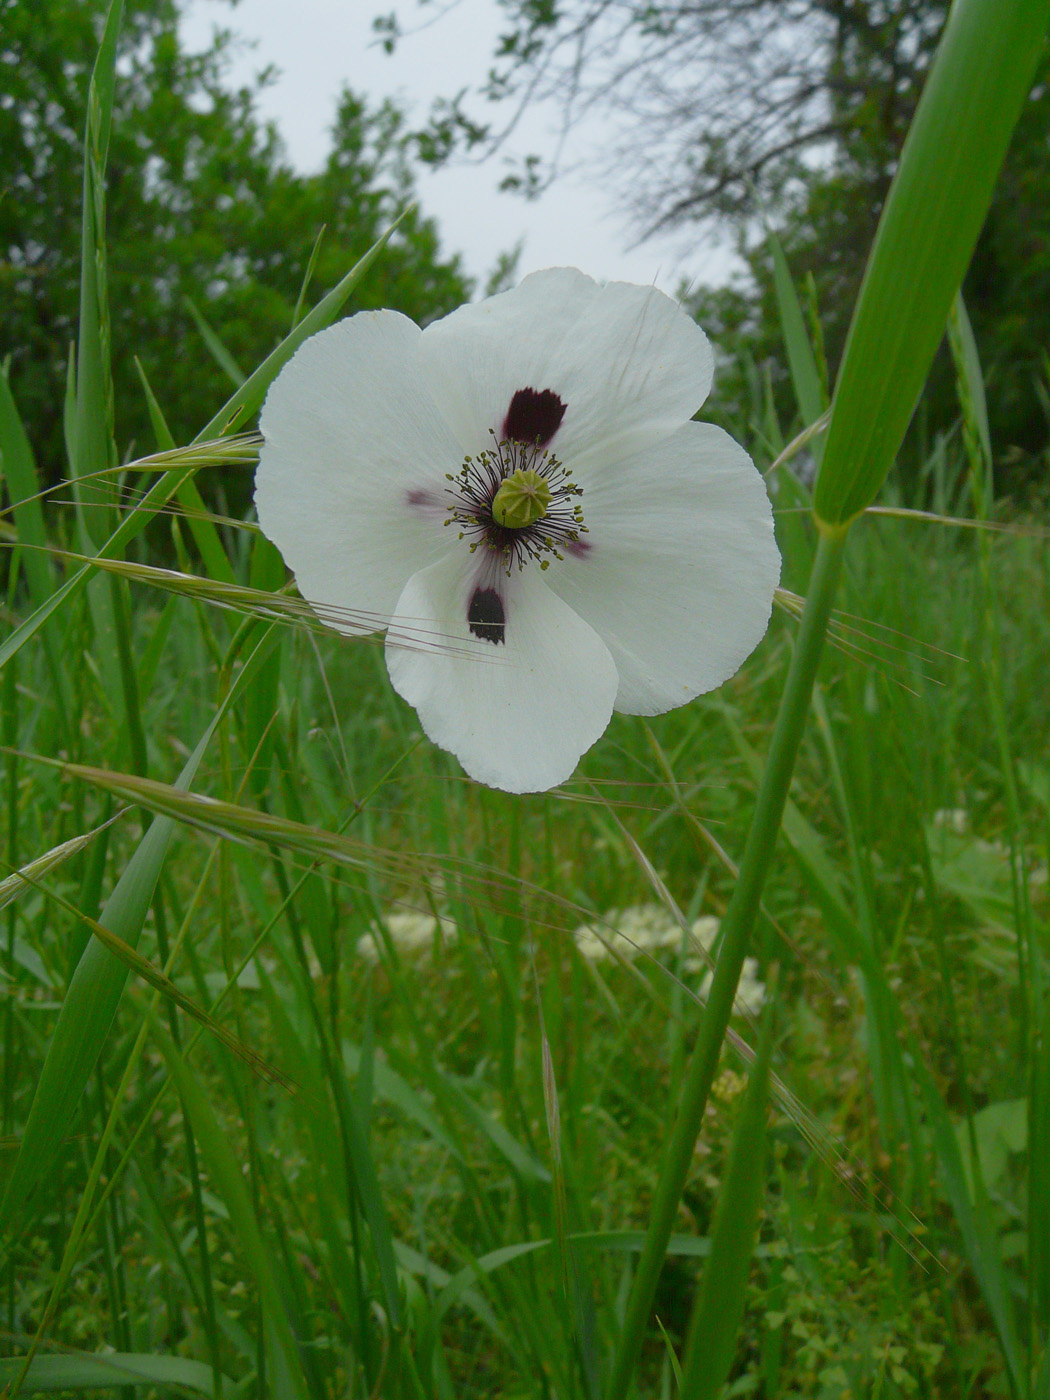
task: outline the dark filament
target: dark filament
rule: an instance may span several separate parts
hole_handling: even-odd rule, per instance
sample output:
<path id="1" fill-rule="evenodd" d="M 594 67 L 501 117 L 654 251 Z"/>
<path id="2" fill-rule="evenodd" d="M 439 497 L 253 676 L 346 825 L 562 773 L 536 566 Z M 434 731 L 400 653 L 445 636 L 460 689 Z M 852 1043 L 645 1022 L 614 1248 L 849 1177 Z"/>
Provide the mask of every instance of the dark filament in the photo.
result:
<path id="1" fill-rule="evenodd" d="M 539 558 L 541 571 L 550 565 L 545 553 L 562 560 L 561 549 L 587 531 L 578 500 L 583 490 L 572 483 L 570 473 L 548 449 L 506 439 L 474 457 L 467 456 L 458 474 L 446 473 L 446 479 L 452 484 L 445 493 L 452 498 L 444 524 L 460 526 L 459 539 L 469 538 L 471 554 L 480 546 L 501 557 L 508 578 L 515 563 L 520 570 L 529 558 Z M 500 525 L 493 516 L 492 503 L 500 487 L 516 470 L 535 470 L 546 482 L 552 496 L 545 515 L 527 527 L 517 528 Z"/>
<path id="2" fill-rule="evenodd" d="M 468 611 L 468 620 L 470 631 L 475 635 L 496 644 L 503 643 L 505 639 L 505 614 L 501 598 L 495 590 L 487 588 L 477 588 L 472 596 Z"/>

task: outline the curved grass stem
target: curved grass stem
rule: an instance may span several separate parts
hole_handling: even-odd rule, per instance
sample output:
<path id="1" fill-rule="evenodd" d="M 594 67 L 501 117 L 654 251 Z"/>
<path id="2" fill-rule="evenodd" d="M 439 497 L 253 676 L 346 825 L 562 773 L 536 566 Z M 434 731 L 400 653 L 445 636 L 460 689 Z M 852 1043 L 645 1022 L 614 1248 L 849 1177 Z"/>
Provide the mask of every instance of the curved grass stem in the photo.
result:
<path id="1" fill-rule="evenodd" d="M 670 1135 L 667 1141 L 651 1214 L 606 1392 L 606 1400 L 625 1400 L 644 1339 L 657 1282 L 688 1175 L 775 844 L 808 711 L 812 689 L 838 581 L 848 525 L 837 529 L 824 528 L 819 542 L 809 588 L 735 889 L 723 922 L 722 944 L 708 999 L 684 1079 Z"/>

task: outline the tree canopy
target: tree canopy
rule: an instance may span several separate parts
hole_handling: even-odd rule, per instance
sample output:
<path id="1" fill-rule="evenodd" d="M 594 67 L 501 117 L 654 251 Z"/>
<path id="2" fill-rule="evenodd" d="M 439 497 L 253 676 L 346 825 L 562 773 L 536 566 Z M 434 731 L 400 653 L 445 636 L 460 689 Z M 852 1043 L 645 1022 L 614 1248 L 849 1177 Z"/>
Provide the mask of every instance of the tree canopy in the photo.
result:
<path id="1" fill-rule="evenodd" d="M 590 113 L 601 112 L 615 133 L 592 168 L 619 196 L 640 235 L 675 228 L 728 230 L 754 274 L 748 290 L 702 298 L 705 310 L 747 336 L 752 355 L 781 355 L 764 227 L 777 230 L 799 279 L 812 273 L 832 367 L 837 361 L 877 221 L 949 8 L 946 0 L 498 0 L 506 20 L 488 77 L 478 90 L 439 105 L 416 140 L 422 158 L 438 162 L 460 149 L 500 148 L 516 162 L 505 184 L 534 193 L 556 174 L 557 158 L 514 149 L 516 115 L 543 98 L 557 103 L 567 129 Z M 1050 337 L 1050 68 L 1044 53 L 1030 102 L 1020 122 L 965 288 L 984 360 L 993 377 L 992 425 L 1002 449 L 1025 469 L 1046 442 L 1047 424 L 1036 385 L 1046 380 L 1042 356 Z M 931 398 L 934 426 L 945 426 L 955 409 L 946 374 Z M 399 41 L 404 9 L 376 21 L 389 46 Z"/>
<path id="2" fill-rule="evenodd" d="M 235 360 L 249 371 L 289 329 L 316 237 L 324 229 L 310 296 L 324 293 L 409 204 L 413 189 L 402 117 L 389 103 L 373 109 L 347 90 L 334 116 L 331 151 L 322 172 L 302 175 L 287 163 L 276 132 L 257 117 L 254 89 L 231 90 L 224 83 L 228 33 L 202 53 L 187 53 L 180 42 L 175 0 L 128 0 L 122 32 L 107 181 L 108 276 L 118 449 L 151 450 L 154 441 L 133 358 L 142 363 L 178 440 L 198 430 L 230 390 L 227 376 L 205 350 L 192 308 L 214 329 Z M 0 357 L 8 359 L 10 382 L 48 478 L 62 470 L 62 409 L 68 352 L 77 332 L 83 145 L 88 84 L 106 8 L 99 0 L 0 0 Z M 433 223 L 411 210 L 349 307 L 390 305 L 423 322 L 456 306 L 471 290 L 456 258 L 442 255 Z"/>

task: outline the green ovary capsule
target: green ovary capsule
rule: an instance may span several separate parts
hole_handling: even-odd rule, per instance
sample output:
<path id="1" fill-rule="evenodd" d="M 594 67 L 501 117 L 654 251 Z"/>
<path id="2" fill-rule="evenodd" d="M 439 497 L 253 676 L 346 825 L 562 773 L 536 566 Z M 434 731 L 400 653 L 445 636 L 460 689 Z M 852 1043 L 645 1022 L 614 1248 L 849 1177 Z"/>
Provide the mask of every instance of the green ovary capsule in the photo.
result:
<path id="1" fill-rule="evenodd" d="M 552 494 L 544 477 L 534 470 L 522 469 L 515 472 L 503 481 L 492 500 L 492 517 L 497 524 L 509 529 L 522 529 L 536 522 L 546 514 L 552 499 Z"/>

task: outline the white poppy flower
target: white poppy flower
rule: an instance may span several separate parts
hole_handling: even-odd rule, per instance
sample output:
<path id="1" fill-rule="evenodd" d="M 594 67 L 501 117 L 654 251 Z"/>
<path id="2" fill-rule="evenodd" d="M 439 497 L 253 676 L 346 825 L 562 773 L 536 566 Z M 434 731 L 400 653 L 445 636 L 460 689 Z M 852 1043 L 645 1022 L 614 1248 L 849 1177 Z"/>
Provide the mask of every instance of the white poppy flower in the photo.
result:
<path id="1" fill-rule="evenodd" d="M 261 417 L 264 444 L 255 485 L 259 522 L 295 574 L 300 592 L 327 623 L 350 634 L 387 628 L 386 659 L 393 686 L 415 708 L 430 739 L 455 754 L 472 778 L 513 792 L 542 791 L 566 779 L 616 711 L 649 715 L 673 708 L 722 683 L 739 668 L 766 630 L 780 567 L 764 483 L 743 449 L 713 425 L 689 421 L 709 392 L 714 362 L 706 335 L 672 300 L 651 287 L 597 282 L 570 268 L 531 274 L 514 290 L 462 308 L 422 330 L 395 311 L 360 312 L 305 341 L 271 386 Z"/>

